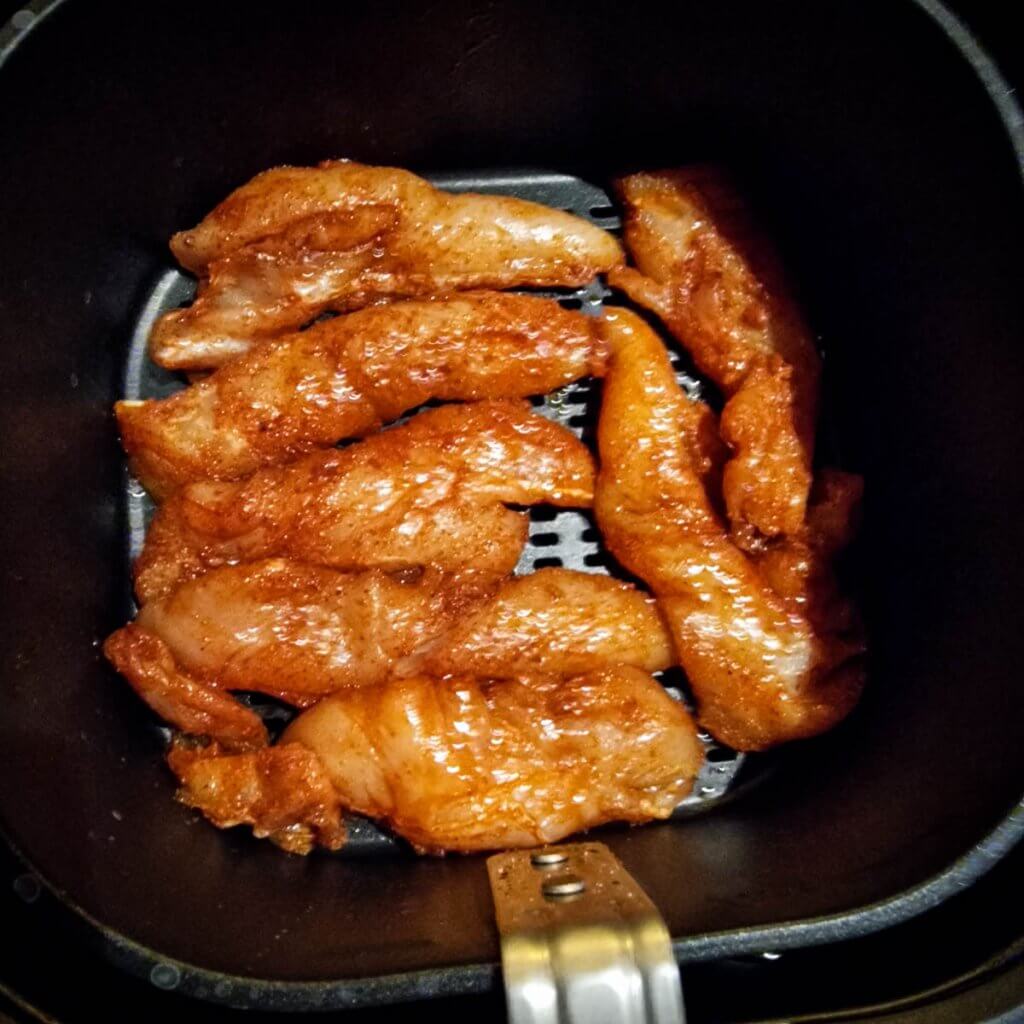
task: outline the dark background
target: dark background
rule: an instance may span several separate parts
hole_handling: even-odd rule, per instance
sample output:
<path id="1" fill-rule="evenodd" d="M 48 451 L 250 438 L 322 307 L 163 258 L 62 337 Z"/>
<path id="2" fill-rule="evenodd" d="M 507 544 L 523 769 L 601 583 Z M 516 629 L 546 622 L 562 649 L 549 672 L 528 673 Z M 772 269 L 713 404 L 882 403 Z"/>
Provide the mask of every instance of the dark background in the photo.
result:
<path id="1" fill-rule="evenodd" d="M 1024 928 L 1020 897 L 1024 850 L 1020 848 L 979 883 L 936 910 L 878 936 L 772 958 L 752 957 L 684 968 L 683 979 L 691 1024 L 825 1019 L 954 1022 L 1024 1020 L 1024 984 Z M 67 916 L 5 850 L 0 850 L 0 918 L 8 951 L 0 964 L 0 1020 L 58 1020 L 72 1024 L 84 1020 L 169 1021 L 186 1016 L 195 1024 L 238 1021 L 292 1023 L 297 1017 L 236 1012 L 203 1005 L 163 992 L 113 969 L 92 945 L 93 937 Z M 965 0 L 951 4 L 990 52 L 1014 87 L 1024 88 L 1024 34 L 1015 27 L 1018 0 Z M 437 1012 L 449 1020 L 503 1021 L 503 997 L 499 995 L 438 1001 L 426 1012 Z M 419 1019 L 424 1008 L 398 1007 L 323 1016 L 324 1021 L 352 1022 Z M 6 20 L 21 5 L 0 0 L 0 21 Z"/>

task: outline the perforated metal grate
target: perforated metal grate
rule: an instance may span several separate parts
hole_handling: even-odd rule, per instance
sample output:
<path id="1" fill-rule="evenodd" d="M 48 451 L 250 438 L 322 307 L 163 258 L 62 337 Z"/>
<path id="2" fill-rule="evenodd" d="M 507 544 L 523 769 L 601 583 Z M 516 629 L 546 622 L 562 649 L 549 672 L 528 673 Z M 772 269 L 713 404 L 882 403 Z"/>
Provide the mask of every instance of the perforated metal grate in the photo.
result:
<path id="1" fill-rule="evenodd" d="M 621 221 L 607 194 L 595 186 L 569 175 L 526 170 L 431 177 L 434 184 L 451 191 L 470 191 L 518 196 L 571 212 L 617 234 Z M 550 566 L 562 566 L 579 571 L 620 575 L 611 558 L 604 552 L 593 518 L 582 512 L 542 506 L 530 509 L 529 540 L 515 571 L 523 573 Z M 136 322 L 126 368 L 124 395 L 130 398 L 164 397 L 183 386 L 182 379 L 155 366 L 146 356 L 146 343 L 153 324 L 162 313 L 189 302 L 195 292 L 192 280 L 176 270 L 167 270 L 156 283 Z M 689 816 L 705 811 L 765 777 L 773 761 L 763 756 L 752 757 L 730 750 L 704 733 L 700 735 L 706 758 L 691 794 L 680 804 L 675 816 Z M 537 412 L 560 423 L 591 443 L 600 399 L 600 382 L 585 380 L 532 400 Z M 137 482 L 127 477 L 126 496 L 129 553 L 133 559 L 140 550 L 154 505 Z M 611 293 L 602 282 L 597 281 L 572 292 L 545 292 L 567 308 L 598 316 Z M 350 822 L 350 839 L 342 855 L 363 855 L 396 845 L 394 840 L 365 820 Z M 694 398 L 701 394 L 701 383 L 688 371 L 688 359 L 670 344 L 670 353 L 680 383 Z M 264 715 L 273 731 L 281 727 L 285 716 L 280 706 L 255 696 L 249 703 Z M 683 674 L 672 670 L 662 680 L 671 695 L 689 705 Z M 624 298 L 616 296 L 615 303 L 625 304 Z"/>

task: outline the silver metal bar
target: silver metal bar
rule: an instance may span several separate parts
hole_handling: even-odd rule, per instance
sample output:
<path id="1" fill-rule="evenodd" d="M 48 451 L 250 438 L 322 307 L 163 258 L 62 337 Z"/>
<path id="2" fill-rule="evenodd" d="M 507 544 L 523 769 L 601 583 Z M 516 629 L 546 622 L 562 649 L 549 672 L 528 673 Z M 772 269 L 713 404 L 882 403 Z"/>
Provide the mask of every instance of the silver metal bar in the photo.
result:
<path id="1" fill-rule="evenodd" d="M 665 924 L 652 902 L 607 847 L 599 843 L 582 843 L 495 855 L 487 863 L 501 941 L 503 971 L 510 1024 L 685 1024 L 680 977 Z"/>

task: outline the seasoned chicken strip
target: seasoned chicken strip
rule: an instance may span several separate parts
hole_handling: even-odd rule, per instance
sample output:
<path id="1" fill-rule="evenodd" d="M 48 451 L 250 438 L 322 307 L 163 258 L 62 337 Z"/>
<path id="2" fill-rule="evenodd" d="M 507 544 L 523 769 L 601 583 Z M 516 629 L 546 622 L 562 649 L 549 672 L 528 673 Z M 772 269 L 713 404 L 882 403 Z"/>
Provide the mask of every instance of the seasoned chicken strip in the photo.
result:
<path id="1" fill-rule="evenodd" d="M 242 482 L 201 482 L 181 488 L 158 510 L 135 568 L 136 592 L 144 602 L 215 566 L 279 555 L 347 570 L 380 567 L 391 570 L 430 565 L 453 572 L 468 566 L 503 576 L 513 570 L 527 538 L 526 514 L 505 508 L 505 503 L 589 506 L 592 500 L 593 460 L 585 446 L 566 429 L 530 412 L 526 403 L 491 401 L 462 406 L 447 406 L 420 413 L 407 424 L 342 449 L 315 452 L 288 466 L 264 469 Z"/>
<path id="2" fill-rule="evenodd" d="M 184 483 L 198 479 L 232 480 L 352 436 L 365 434 L 430 399 L 459 400 L 522 398 L 551 391 L 581 377 L 603 373 L 604 354 L 595 319 L 560 307 L 554 300 L 520 295 L 482 292 L 440 301 L 411 301 L 365 309 L 259 345 L 186 390 L 162 400 L 118 402 L 116 409 L 122 439 L 136 477 L 158 498 Z"/>
<path id="3" fill-rule="evenodd" d="M 657 672 L 672 663 L 671 643 L 653 601 L 630 585 L 595 575 L 556 568 L 502 583 L 472 572 L 453 577 L 430 571 L 403 582 L 377 570 L 348 574 L 276 559 L 215 570 L 178 588 L 170 597 L 146 603 L 125 639 L 116 642 L 119 652 L 145 642 L 139 662 L 150 656 L 154 637 L 174 656 L 178 675 L 187 673 L 197 686 L 263 692 L 303 707 L 338 689 L 378 684 L 394 673 L 468 674 L 507 677 L 527 672 L 566 675 L 624 663 Z M 222 738 L 207 728 L 191 728 L 181 715 L 165 715 L 182 729 Z"/>
<path id="4" fill-rule="evenodd" d="M 822 732 L 838 722 L 853 706 L 863 685 L 858 643 L 836 635 L 816 633 L 806 608 L 779 595 L 750 560 L 733 545 L 711 505 L 692 456 L 694 419 L 689 400 L 677 385 L 663 344 L 640 318 L 622 309 L 604 316 L 612 357 L 605 382 L 598 432 L 601 465 L 595 492 L 595 513 L 607 546 L 623 565 L 651 586 L 660 604 L 697 700 L 700 722 L 719 739 L 739 749 L 753 750 Z"/>
<path id="5" fill-rule="evenodd" d="M 766 239 L 756 231 L 738 196 L 718 172 L 702 168 L 630 175 L 616 184 L 625 209 L 625 238 L 637 269 L 617 268 L 609 275 L 610 282 L 659 316 L 728 399 L 721 418 L 722 435 L 734 453 L 724 470 L 723 493 L 735 540 L 747 550 L 759 550 L 767 539 L 797 534 L 803 526 L 809 489 L 820 369 L 813 338 L 790 295 L 776 257 Z"/>
<path id="6" fill-rule="evenodd" d="M 166 598 L 147 602 L 140 611 L 133 628 L 162 640 L 184 673 L 215 688 L 263 692 L 302 707 L 339 688 L 378 684 L 387 678 L 396 662 L 450 627 L 464 603 L 466 591 L 489 593 L 488 580 L 478 584 L 474 575 L 461 583 L 434 572 L 408 584 L 377 570 L 351 574 L 279 559 L 217 569 L 180 587 Z"/>
<path id="7" fill-rule="evenodd" d="M 455 626 L 420 650 L 414 663 L 423 671 L 435 676 L 456 675 L 497 678 L 539 673 L 565 675 L 588 672 L 612 664 L 626 664 L 652 672 L 662 671 L 675 663 L 671 641 L 653 600 L 625 583 L 604 576 L 550 568 L 506 581 L 493 598 L 461 614 Z"/>
<path id="8" fill-rule="evenodd" d="M 266 746 L 268 736 L 260 717 L 241 704 L 229 694 L 221 692 L 191 677 L 179 668 L 167 646 L 157 636 L 134 624 L 130 624 L 111 635 L 104 644 L 104 652 L 113 665 L 129 682 L 138 695 L 162 718 L 185 732 L 212 737 L 228 750 L 246 750 Z"/>
<path id="9" fill-rule="evenodd" d="M 309 168 L 282 167 L 264 172 L 231 194 L 194 229 L 173 236 L 171 249 L 182 264 L 202 276 L 197 300 L 188 308 L 167 313 L 156 325 L 149 343 L 153 359 L 168 369 L 212 369 L 248 349 L 255 340 L 296 328 L 328 309 L 347 312 L 383 299 L 432 295 L 463 289 L 578 286 L 623 261 L 619 244 L 606 232 L 570 214 L 515 198 L 442 192 L 408 171 L 336 161 Z"/>
<path id="10" fill-rule="evenodd" d="M 172 745 L 167 758 L 169 766 L 182 783 L 176 797 L 182 802 L 199 810 L 218 827 L 227 828 L 243 824 L 251 825 L 256 837 L 267 838 L 289 852 L 307 854 L 316 844 L 335 851 L 345 843 L 345 832 L 338 795 L 314 752 L 298 743 L 283 743 L 243 755 L 226 755 L 214 744 L 202 747 L 178 737 Z"/>
<path id="11" fill-rule="evenodd" d="M 642 670 L 620 667 L 561 681 L 541 678 L 501 682 L 479 682 L 464 677 L 438 681 L 423 677 L 393 680 L 377 688 L 335 694 L 301 715 L 287 729 L 282 740 L 315 751 L 345 808 L 382 820 L 422 852 L 468 851 L 540 845 L 610 821 L 640 822 L 667 817 L 689 791 L 702 759 L 695 728 L 687 712 Z"/>

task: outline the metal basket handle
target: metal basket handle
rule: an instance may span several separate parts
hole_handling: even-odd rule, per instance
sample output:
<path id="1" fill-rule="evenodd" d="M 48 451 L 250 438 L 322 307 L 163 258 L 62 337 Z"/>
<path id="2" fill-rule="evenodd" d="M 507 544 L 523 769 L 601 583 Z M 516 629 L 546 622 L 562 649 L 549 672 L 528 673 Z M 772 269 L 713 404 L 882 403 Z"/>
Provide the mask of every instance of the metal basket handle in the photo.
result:
<path id="1" fill-rule="evenodd" d="M 680 979 L 667 928 L 653 903 L 607 847 L 596 842 L 498 854 L 487 861 L 501 941 L 503 971 L 510 1024 L 686 1024 Z"/>

